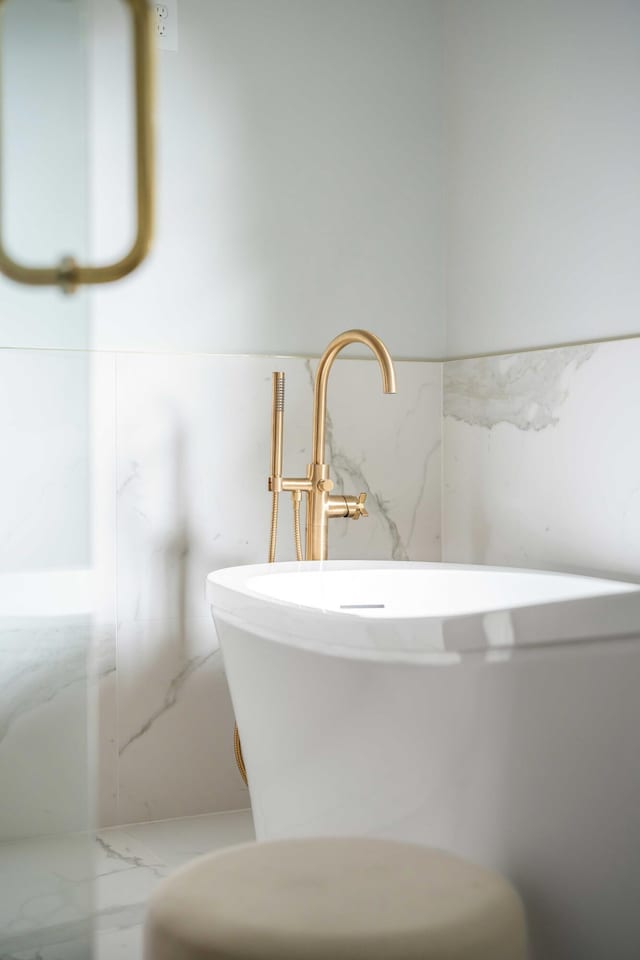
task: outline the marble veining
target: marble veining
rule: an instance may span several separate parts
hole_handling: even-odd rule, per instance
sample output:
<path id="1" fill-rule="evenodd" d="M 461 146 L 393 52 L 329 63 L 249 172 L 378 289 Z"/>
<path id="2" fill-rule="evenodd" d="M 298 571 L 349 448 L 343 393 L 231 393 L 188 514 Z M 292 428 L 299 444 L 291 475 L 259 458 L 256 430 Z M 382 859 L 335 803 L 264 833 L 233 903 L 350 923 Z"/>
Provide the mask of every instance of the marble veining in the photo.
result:
<path id="1" fill-rule="evenodd" d="M 207 663 L 218 652 L 217 648 L 204 654 L 190 658 L 180 672 L 171 679 L 161 704 L 149 717 L 140 728 L 130 735 L 120 746 L 119 752 L 120 756 L 129 748 L 131 744 L 148 732 L 157 720 L 176 705 L 180 692 L 186 681 L 193 673 Z"/>
<path id="2" fill-rule="evenodd" d="M 411 559 L 411 545 L 414 538 L 419 512 L 428 488 L 430 465 L 441 450 L 441 439 L 438 431 L 434 441 L 425 443 L 425 452 L 418 471 L 412 474 L 417 480 L 409 503 L 403 505 L 403 515 L 406 511 L 411 514 L 409 523 L 400 525 L 398 521 L 398 502 L 394 503 L 378 489 L 373 488 L 365 471 L 366 457 L 362 456 L 358 459 L 348 453 L 350 436 L 346 435 L 346 444 L 337 439 L 330 403 L 327 411 L 326 424 L 327 461 L 331 465 L 336 481 L 336 489 L 341 492 L 367 492 L 367 509 L 378 517 L 387 534 L 391 559 L 406 560 Z M 410 423 L 415 416 L 424 421 L 424 415 L 431 405 L 434 415 L 438 416 L 438 404 L 433 405 L 433 382 L 427 382 L 420 385 L 403 411 L 401 424 L 386 438 L 380 431 L 376 443 L 376 450 L 393 446 L 398 462 L 405 451 L 401 449 L 402 423 Z M 334 407 L 339 410 L 338 420 L 343 413 L 347 369 L 339 364 L 333 369 L 340 370 L 343 377 L 341 399 Z M 312 395 L 315 375 L 314 365 L 307 359 L 305 366 Z M 358 398 L 363 407 L 362 418 L 366 420 L 368 395 Z M 348 525 L 343 525 L 341 533 L 346 538 L 350 531 Z M 370 362 L 375 377 L 379 377 L 376 365 Z M 379 391 L 379 385 L 375 382 L 369 387 Z M 429 506 L 433 509 L 435 505 L 432 500 Z"/>
<path id="3" fill-rule="evenodd" d="M 587 345 L 520 354 L 452 361 L 444 365 L 444 415 L 471 425 L 491 429 L 500 423 L 508 423 L 520 430 L 539 431 L 558 423 L 560 409 L 569 396 L 573 376 L 597 352 L 597 345 Z"/>
<path id="4" fill-rule="evenodd" d="M 23 623 L 3 629 L 0 625 L 0 746 L 14 724 L 21 716 L 50 702 L 70 686 L 86 680 L 86 660 L 87 626 L 79 629 L 74 625 L 43 627 L 39 625 Z"/>
<path id="5" fill-rule="evenodd" d="M 575 571 L 634 579 L 640 576 L 640 453 L 634 440 L 640 415 L 640 340 L 636 339 L 479 360 L 459 361 L 445 366 L 443 501 L 443 560 L 511 565 Z"/>
<path id="6" fill-rule="evenodd" d="M 116 840 L 120 835 L 114 831 L 110 833 L 106 832 L 97 834 L 95 840 L 98 850 L 104 854 L 108 861 L 116 861 L 116 865 L 111 869 L 103 869 L 96 875 L 99 877 L 108 876 L 118 871 L 118 869 L 137 868 L 149 869 L 156 877 L 161 878 L 164 874 L 160 868 L 160 864 L 155 862 L 148 857 L 141 855 L 140 851 L 133 853 L 125 833 L 125 842 L 118 847 Z"/>
<path id="7" fill-rule="evenodd" d="M 88 656 L 91 636 L 88 617 L 78 617 L 4 618 L 0 621 L 0 782 L 2 786 L 2 813 L 0 819 L 0 841 L 42 833 L 84 829 L 88 824 L 85 797 L 86 783 Z"/>
<path id="8" fill-rule="evenodd" d="M 350 493 L 366 492 L 369 517 L 363 524 L 333 523 L 330 527 L 330 557 L 339 558 L 362 556 L 401 560 L 439 558 L 439 523 L 441 435 L 437 425 L 440 421 L 441 399 L 440 369 L 438 364 L 397 363 L 398 393 L 390 396 L 382 394 L 377 364 L 371 360 L 356 364 L 338 360 L 332 369 L 326 426 L 327 460 L 335 477 L 337 490 Z M 418 469 L 414 469 L 416 437 L 420 437 L 424 445 Z M 307 360 L 305 366 L 312 399 L 315 365 Z M 399 468 L 409 457 L 412 463 L 411 471 Z"/>
<path id="9" fill-rule="evenodd" d="M 329 461 L 334 469 L 337 482 L 336 489 L 345 492 L 345 481 L 351 481 L 351 489 L 367 493 L 367 509 L 371 511 L 372 503 L 379 514 L 388 530 L 391 546 L 391 555 L 394 560 L 407 560 L 409 557 L 397 524 L 391 516 L 388 501 L 378 492 L 372 489 L 363 470 L 362 464 L 356 462 L 347 455 L 345 451 L 339 448 L 336 442 L 331 415 L 327 411 L 326 422 L 326 440 L 329 453 Z"/>

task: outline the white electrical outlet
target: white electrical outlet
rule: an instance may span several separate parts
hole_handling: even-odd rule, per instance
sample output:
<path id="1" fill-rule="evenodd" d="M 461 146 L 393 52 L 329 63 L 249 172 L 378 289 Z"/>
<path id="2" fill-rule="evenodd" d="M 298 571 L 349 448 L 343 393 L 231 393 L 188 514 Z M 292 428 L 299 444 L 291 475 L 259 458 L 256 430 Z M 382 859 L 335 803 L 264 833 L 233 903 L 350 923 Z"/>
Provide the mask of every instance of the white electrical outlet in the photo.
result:
<path id="1" fill-rule="evenodd" d="M 161 3 L 154 3 L 155 21 L 155 29 L 158 48 L 163 50 L 178 51 L 178 0 L 165 0 Z"/>

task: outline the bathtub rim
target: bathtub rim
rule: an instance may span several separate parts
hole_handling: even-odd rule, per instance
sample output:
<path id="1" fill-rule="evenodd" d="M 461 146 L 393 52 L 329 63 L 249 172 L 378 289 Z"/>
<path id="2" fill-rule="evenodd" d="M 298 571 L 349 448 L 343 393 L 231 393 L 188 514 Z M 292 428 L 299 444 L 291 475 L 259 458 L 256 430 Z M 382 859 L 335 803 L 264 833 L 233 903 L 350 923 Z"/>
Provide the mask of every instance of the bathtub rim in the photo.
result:
<path id="1" fill-rule="evenodd" d="M 572 645 L 622 640 L 631 641 L 640 640 L 640 583 L 619 578 L 495 566 L 412 561 L 334 561 L 301 563 L 293 561 L 276 564 L 251 564 L 221 568 L 210 573 L 207 578 L 207 595 L 214 621 L 221 619 L 238 628 L 247 630 L 269 641 L 330 656 L 386 663 L 416 663 L 449 666 L 479 655 L 494 661 L 508 660 L 521 651 L 536 649 L 549 651 Z M 530 574 L 590 580 L 600 587 L 607 582 L 626 587 L 624 592 L 596 593 L 590 596 L 497 608 L 479 613 L 377 619 L 293 603 L 261 594 L 237 583 L 252 577 L 280 572 L 316 572 L 320 570 L 352 569 L 356 567 L 382 570 L 401 567 L 417 569 L 478 570 L 485 572 Z"/>

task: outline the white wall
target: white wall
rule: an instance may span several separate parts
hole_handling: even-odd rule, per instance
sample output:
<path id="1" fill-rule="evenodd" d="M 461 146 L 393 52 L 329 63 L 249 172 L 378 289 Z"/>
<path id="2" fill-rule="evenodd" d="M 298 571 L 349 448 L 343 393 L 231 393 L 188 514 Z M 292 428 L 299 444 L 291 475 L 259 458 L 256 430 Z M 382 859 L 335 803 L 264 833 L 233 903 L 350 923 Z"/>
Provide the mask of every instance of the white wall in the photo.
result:
<path id="1" fill-rule="evenodd" d="M 95 345 L 107 349 L 316 354 L 339 329 L 358 324 L 380 332 L 396 357 L 444 356 L 457 356 L 638 332 L 640 225 L 640 115 L 640 5 L 630 0 L 318 0 L 179 0 L 180 51 L 159 51 L 158 220 L 155 246 L 149 263 L 125 282 L 93 293 Z M 15 44 L 7 50 L 7 216 L 11 242 L 37 259 L 65 252 L 85 210 L 91 211 L 93 254 L 103 260 L 122 252 L 131 229 L 129 27 L 125 4 L 92 2 L 89 131 L 93 190 L 88 204 L 83 195 L 82 138 L 52 138 L 75 150 L 71 164 L 37 146 L 17 159 L 10 143 L 22 142 L 38 117 L 51 118 L 55 112 L 12 107 L 33 94 Z M 7 289 L 1 345 L 84 347 L 84 301 L 68 301 L 57 292 L 33 294 L 27 310 L 18 290 Z M 78 55 L 64 57 L 58 32 L 67 22 L 46 2 L 47 13 L 28 29 L 52 104 L 68 104 L 61 86 L 84 69 Z M 82 82 L 71 105 L 56 113 L 56 128 L 82 129 Z M 37 188 L 28 200 L 13 185 L 17 169 Z"/>
<path id="2" fill-rule="evenodd" d="M 251 353 L 318 354 L 335 333 L 352 326 L 365 326 L 382 336 L 395 356 L 440 355 L 444 345 L 444 293 L 441 96 L 442 12 L 437 0 L 179 0 L 179 52 L 159 51 L 158 230 L 150 262 L 127 281 L 95 294 L 95 346 L 109 349 Z M 94 249 L 103 259 L 119 251 L 130 228 L 131 192 L 126 185 L 128 154 L 126 17 L 115 3 L 95 4 L 92 78 Z"/>
<path id="3" fill-rule="evenodd" d="M 640 99 L 640 5 L 630 0 L 450 0 L 445 5 L 447 24 L 448 214 L 447 356 L 455 356 L 640 332 Z"/>

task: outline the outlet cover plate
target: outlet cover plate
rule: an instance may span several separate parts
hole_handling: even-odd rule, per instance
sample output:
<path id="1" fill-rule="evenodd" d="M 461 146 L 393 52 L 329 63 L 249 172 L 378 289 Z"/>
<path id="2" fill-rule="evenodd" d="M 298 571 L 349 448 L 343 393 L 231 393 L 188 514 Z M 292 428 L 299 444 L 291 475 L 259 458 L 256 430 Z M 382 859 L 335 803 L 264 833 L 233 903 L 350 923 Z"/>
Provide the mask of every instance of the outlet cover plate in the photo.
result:
<path id="1" fill-rule="evenodd" d="M 154 29 L 156 36 L 158 49 L 173 51 L 178 51 L 178 0 L 159 0 L 153 3 L 154 21 Z"/>

